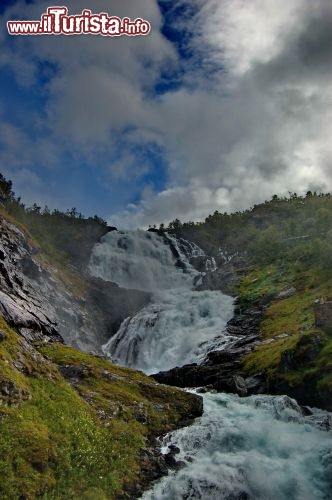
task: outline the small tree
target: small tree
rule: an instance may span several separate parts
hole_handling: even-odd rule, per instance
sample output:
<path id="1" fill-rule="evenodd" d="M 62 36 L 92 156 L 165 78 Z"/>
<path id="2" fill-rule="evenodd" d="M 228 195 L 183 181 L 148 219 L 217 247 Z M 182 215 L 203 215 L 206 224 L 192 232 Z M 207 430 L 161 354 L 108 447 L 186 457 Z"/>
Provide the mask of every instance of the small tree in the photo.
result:
<path id="1" fill-rule="evenodd" d="M 0 173 L 0 202 L 5 203 L 14 199 L 14 194 L 12 190 L 12 181 L 8 180 L 6 180 L 4 176 Z"/>
<path id="2" fill-rule="evenodd" d="M 178 230 L 182 228 L 182 224 L 180 220 L 176 218 L 176 219 L 169 223 L 168 229 L 173 230 Z"/>

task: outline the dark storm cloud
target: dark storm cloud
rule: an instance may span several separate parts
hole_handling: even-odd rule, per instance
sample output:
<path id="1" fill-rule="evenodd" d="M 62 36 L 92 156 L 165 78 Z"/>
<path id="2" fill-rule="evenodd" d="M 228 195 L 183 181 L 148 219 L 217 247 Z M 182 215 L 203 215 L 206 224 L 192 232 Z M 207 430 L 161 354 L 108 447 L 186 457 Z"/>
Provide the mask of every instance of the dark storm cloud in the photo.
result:
<path id="1" fill-rule="evenodd" d="M 320 13 L 310 17 L 301 29 L 300 33 L 290 33 L 285 47 L 278 57 L 272 60 L 267 64 L 262 64 L 261 71 L 272 83 L 278 84 L 288 80 L 292 81 L 300 79 L 308 79 L 314 81 L 318 81 L 330 78 L 332 71 L 332 5 L 327 9 L 322 9 Z"/>

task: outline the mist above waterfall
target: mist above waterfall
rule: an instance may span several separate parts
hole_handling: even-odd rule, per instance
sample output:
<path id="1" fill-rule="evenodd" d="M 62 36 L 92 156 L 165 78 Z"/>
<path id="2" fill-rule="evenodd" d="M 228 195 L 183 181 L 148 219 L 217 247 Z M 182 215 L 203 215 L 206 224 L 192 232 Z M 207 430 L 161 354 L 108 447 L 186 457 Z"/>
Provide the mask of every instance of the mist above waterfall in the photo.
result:
<path id="1" fill-rule="evenodd" d="M 201 361 L 212 344 L 214 338 L 223 334 L 227 322 L 233 315 L 233 299 L 217 291 L 196 292 L 193 283 L 200 275 L 190 264 L 189 257 L 204 256 L 204 252 L 194 244 L 182 240 L 181 244 L 173 237 L 169 235 L 161 236 L 155 233 L 138 230 L 131 232 L 113 232 L 106 235 L 100 244 L 95 246 L 89 266 L 90 273 L 102 279 L 112 281 L 123 287 L 151 291 L 153 295 L 152 303 L 142 309 L 134 316 L 125 320 L 118 331 L 103 348 L 105 353 L 121 364 L 151 373 L 192 362 Z M 224 343 L 230 342 L 232 338 L 224 336 Z"/>

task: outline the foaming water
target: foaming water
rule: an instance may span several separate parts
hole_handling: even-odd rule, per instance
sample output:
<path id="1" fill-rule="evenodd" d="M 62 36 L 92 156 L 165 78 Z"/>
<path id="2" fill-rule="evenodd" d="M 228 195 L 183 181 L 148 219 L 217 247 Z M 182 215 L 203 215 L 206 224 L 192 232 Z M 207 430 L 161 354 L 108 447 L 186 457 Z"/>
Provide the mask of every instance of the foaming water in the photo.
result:
<path id="1" fill-rule="evenodd" d="M 213 291 L 196 292 L 193 288 L 193 282 L 200 274 L 192 268 L 188 260 L 190 256 L 203 256 L 204 252 L 193 244 L 188 244 L 183 253 L 176 239 L 168 235 L 162 237 L 155 233 L 136 231 L 124 233 L 114 232 L 107 235 L 94 249 L 90 264 L 90 273 L 105 280 L 113 281 L 124 287 L 149 291 L 153 293 L 152 303 L 142 309 L 134 316 L 125 320 L 116 334 L 103 347 L 104 353 L 120 364 L 152 373 L 188 363 L 201 361 L 212 346 L 216 336 L 222 336 L 218 346 L 232 342 L 234 338 L 225 334 L 226 324 L 233 314 L 233 299 L 219 292 Z M 186 243 L 182 240 L 181 247 Z"/>
<path id="2" fill-rule="evenodd" d="M 205 394 L 204 399 L 204 415 L 191 426 L 170 434 L 162 441 L 165 448 L 171 443 L 179 447 L 181 451 L 177 458 L 186 464 L 181 470 L 168 476 L 143 495 L 142 500 L 168 500 L 191 499 L 218 500 L 327 500 L 332 498 L 332 433 L 323 430 L 332 420 L 331 414 L 317 410 L 309 417 L 305 417 L 296 402 L 285 396 L 254 396 L 247 398 L 222 394 Z"/>
<path id="3" fill-rule="evenodd" d="M 155 292 L 182 287 L 190 288 L 192 283 L 192 275 L 195 271 L 189 266 L 186 274 L 183 270 L 176 267 L 176 259 L 173 254 L 171 248 L 162 237 L 155 233 L 138 230 L 129 232 L 110 232 L 103 238 L 102 242 L 94 247 L 89 267 L 90 273 L 100 278 L 117 283 L 121 287 Z"/>
<path id="4" fill-rule="evenodd" d="M 165 293 L 156 297 L 154 302 L 143 309 L 133 317 L 124 321 L 118 331 L 103 348 L 104 352 L 111 354 L 113 360 L 130 367 L 142 370 L 149 374 L 168 369 L 173 367 L 203 360 L 216 335 L 221 332 L 232 315 L 232 299 L 217 292 L 206 291 L 202 292 L 189 291 L 184 289 L 178 289 L 173 292 Z M 223 340 L 225 344 L 230 342 L 231 336 L 225 336 Z"/>

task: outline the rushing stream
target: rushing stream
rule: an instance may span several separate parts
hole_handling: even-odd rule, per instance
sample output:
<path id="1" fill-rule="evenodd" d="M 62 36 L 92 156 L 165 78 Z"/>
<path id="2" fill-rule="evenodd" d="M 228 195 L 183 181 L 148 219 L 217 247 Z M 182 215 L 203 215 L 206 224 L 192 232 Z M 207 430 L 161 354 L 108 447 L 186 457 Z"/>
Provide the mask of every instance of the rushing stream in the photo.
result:
<path id="1" fill-rule="evenodd" d="M 285 396 L 253 396 L 245 398 L 227 394 L 205 394 L 204 399 L 205 414 L 191 426 L 175 432 L 165 438 L 164 446 L 171 443 L 179 447 L 181 451 L 178 457 L 186 466 L 162 480 L 151 490 L 143 495 L 143 500 L 176 500 L 185 499 L 236 500 L 327 500 L 332 498 L 332 433 L 323 430 L 331 423 L 331 416 L 317 409 L 312 416 L 305 417 L 296 402 Z"/>
<path id="2" fill-rule="evenodd" d="M 181 450 L 176 459 L 183 462 L 183 467 L 171 473 L 142 496 L 143 500 L 184 500 L 188 499 L 229 500 L 330 500 L 332 496 L 332 415 L 319 410 L 302 410 L 295 401 L 285 396 L 272 396 L 262 395 L 245 398 L 227 394 L 208 394 L 204 396 L 204 415 L 191 426 L 172 433 L 163 440 L 164 451 L 171 442 Z M 235 340 L 226 333 L 225 326 L 233 314 L 233 299 L 219 292 L 208 291 L 196 292 L 194 285 L 201 277 L 189 263 L 190 257 L 204 256 L 202 250 L 189 242 L 180 244 L 175 238 L 139 231 L 126 233 L 115 232 L 106 235 L 101 243 L 95 246 L 90 265 L 91 274 L 129 288 L 152 291 L 152 302 L 134 316 L 125 320 L 118 331 L 103 348 L 104 352 L 118 363 L 151 373 L 202 360 L 217 341 L 219 349 Z M 206 268 L 213 271 L 215 263 L 208 259 Z"/>

